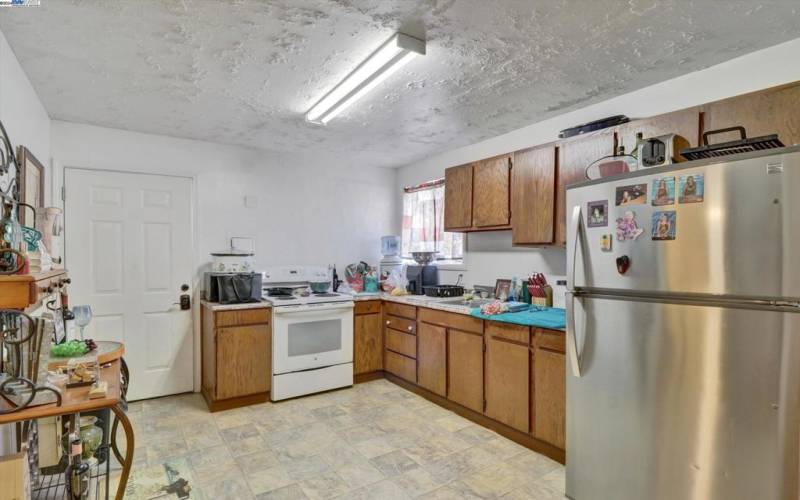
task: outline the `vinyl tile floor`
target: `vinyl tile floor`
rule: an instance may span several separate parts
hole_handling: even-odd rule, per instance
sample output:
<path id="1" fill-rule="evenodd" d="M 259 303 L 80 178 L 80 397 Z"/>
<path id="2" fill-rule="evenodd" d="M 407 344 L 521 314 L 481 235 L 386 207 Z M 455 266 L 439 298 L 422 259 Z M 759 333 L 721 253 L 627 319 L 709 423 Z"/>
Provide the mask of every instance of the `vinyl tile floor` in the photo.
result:
<path id="1" fill-rule="evenodd" d="M 126 490 L 125 499 L 140 500 L 157 498 L 240 499 L 432 499 L 491 498 L 553 500 L 564 498 L 565 478 L 563 466 L 385 380 L 376 380 L 350 388 L 277 403 L 268 403 L 210 414 L 200 394 L 189 394 L 131 403 L 129 412 L 136 438 L 133 471 Z M 112 473 L 112 492 L 119 473 Z"/>

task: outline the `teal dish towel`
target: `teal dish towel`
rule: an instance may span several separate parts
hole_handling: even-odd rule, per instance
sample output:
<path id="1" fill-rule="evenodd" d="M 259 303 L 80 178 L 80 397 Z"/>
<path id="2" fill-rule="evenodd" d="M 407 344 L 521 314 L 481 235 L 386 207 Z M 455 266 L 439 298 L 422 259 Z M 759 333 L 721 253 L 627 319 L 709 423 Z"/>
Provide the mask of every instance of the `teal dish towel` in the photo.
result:
<path id="1" fill-rule="evenodd" d="M 560 308 L 550 308 L 538 306 L 530 306 L 525 311 L 511 312 L 495 315 L 485 315 L 481 313 L 480 308 L 473 308 L 471 311 L 471 316 L 487 320 L 536 327 L 554 329 L 564 329 L 566 324 L 565 314 L 565 310 Z"/>

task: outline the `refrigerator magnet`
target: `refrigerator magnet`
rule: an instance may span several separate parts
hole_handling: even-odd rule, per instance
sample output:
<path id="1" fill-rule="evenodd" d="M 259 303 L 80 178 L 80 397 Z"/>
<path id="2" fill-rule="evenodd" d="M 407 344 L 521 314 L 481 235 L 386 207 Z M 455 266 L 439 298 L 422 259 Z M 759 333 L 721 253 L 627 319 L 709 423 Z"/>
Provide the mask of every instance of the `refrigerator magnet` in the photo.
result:
<path id="1" fill-rule="evenodd" d="M 651 196 L 651 202 L 653 206 L 673 205 L 675 202 L 675 177 L 663 177 L 654 179 L 652 183 Z"/>
<path id="2" fill-rule="evenodd" d="M 635 240 L 645 231 L 638 226 L 635 211 L 629 210 L 624 212 L 623 216 L 616 219 L 616 236 L 618 241 L 622 242 L 630 240 Z"/>
<path id="3" fill-rule="evenodd" d="M 613 237 L 611 234 L 604 234 L 601 238 L 601 250 L 605 252 L 609 252 L 612 251 Z"/>
<path id="4" fill-rule="evenodd" d="M 704 201 L 704 174 L 695 174 L 693 175 L 679 176 L 679 203 L 699 203 Z"/>
<path id="5" fill-rule="evenodd" d="M 646 204 L 647 198 L 648 185 L 645 183 L 643 184 L 637 184 L 617 187 L 616 190 L 615 202 L 617 206 L 633 205 L 642 204 Z"/>
<path id="6" fill-rule="evenodd" d="M 608 225 L 608 200 L 602 200 L 598 201 L 587 202 L 587 227 L 604 227 Z"/>
<path id="7" fill-rule="evenodd" d="M 652 214 L 652 240 L 674 240 L 676 236 L 676 228 L 677 216 L 675 211 L 657 211 Z"/>

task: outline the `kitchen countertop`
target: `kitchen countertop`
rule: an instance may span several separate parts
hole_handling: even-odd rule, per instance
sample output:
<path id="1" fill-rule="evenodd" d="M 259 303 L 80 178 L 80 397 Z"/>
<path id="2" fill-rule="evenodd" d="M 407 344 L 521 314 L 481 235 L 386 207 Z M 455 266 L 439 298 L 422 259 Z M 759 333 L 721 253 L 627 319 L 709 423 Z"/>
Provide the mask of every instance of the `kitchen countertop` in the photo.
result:
<path id="1" fill-rule="evenodd" d="M 418 307 L 422 307 L 467 315 L 471 315 L 472 310 L 471 307 L 442 303 L 456 299 L 456 297 L 442 298 L 434 298 L 423 295 L 416 295 L 394 296 L 386 293 L 382 293 L 378 295 L 357 295 L 353 297 L 355 301 L 381 300 L 399 303 Z M 514 323 L 514 321 L 509 321 L 500 318 L 505 315 L 500 314 L 496 319 L 491 317 L 484 318 L 489 321 L 507 322 Z M 562 328 L 553 328 L 544 323 L 540 325 L 532 325 L 557 330 L 565 330 Z"/>
<path id="2" fill-rule="evenodd" d="M 264 301 L 250 303 L 228 304 L 222 304 L 205 300 L 201 300 L 201 304 L 215 312 L 218 311 L 237 310 L 259 308 L 268 308 L 273 307 L 271 303 Z"/>

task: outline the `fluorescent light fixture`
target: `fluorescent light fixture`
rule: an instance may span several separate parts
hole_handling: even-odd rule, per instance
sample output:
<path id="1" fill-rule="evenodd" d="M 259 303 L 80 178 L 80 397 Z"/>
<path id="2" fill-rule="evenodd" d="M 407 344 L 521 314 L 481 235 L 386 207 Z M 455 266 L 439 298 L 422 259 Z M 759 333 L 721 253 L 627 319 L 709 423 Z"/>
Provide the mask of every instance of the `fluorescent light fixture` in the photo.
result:
<path id="1" fill-rule="evenodd" d="M 316 103 L 306 114 L 306 119 L 311 122 L 321 124 L 326 124 L 332 119 L 374 88 L 417 55 L 424 55 L 426 47 L 425 42 L 401 33 L 396 33 L 362 63 L 331 91 Z"/>

